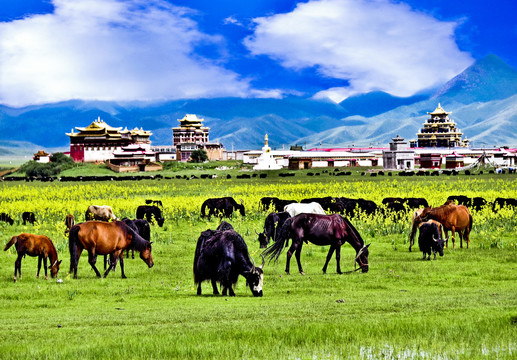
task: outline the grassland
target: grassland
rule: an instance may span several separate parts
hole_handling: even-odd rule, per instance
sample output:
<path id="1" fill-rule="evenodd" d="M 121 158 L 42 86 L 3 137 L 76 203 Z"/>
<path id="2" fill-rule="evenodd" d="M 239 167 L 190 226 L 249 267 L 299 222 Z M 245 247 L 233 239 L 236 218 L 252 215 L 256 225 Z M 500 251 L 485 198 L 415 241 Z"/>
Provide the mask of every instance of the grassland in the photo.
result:
<path id="1" fill-rule="evenodd" d="M 516 175 L 490 175 L 410 178 L 361 176 L 339 177 L 330 176 L 310 177 L 301 171 L 293 178 L 280 178 L 273 172 L 265 179 L 227 179 L 223 176 L 209 180 L 166 180 L 96 183 L 0 183 L 1 210 L 10 213 L 17 220 L 13 227 L 0 223 L 0 237 L 5 244 L 11 236 L 24 232 L 46 234 L 55 242 L 63 263 L 59 276 L 64 283 L 35 278 L 37 259 L 26 257 L 22 264 L 23 278 L 13 284 L 15 252 L 3 252 L 0 257 L 0 295 L 2 339 L 0 343 L 0 358 L 139 358 L 224 359 L 228 358 L 267 359 L 509 359 L 517 357 L 517 237 L 515 213 L 507 209 L 494 214 L 488 209 L 473 214 L 474 222 L 470 248 L 446 249 L 444 256 L 434 261 L 421 261 L 421 253 L 407 251 L 408 218 L 398 221 L 361 217 L 352 221 L 370 247 L 370 272 L 341 275 L 335 274 L 335 259 L 331 261 L 326 276 L 321 271 L 328 248 L 305 244 L 301 259 L 307 275 L 284 275 L 285 252 L 279 262 L 265 265 L 264 298 L 253 298 L 242 278 L 236 286 L 236 298 L 212 296 L 209 284 L 203 284 L 204 296 L 196 296 L 192 275 L 192 263 L 195 245 L 200 232 L 218 225 L 218 220 L 208 221 L 199 217 L 199 205 L 208 197 L 233 196 L 244 201 L 247 211 L 245 218 L 237 215 L 230 221 L 247 242 L 251 256 L 258 262 L 260 251 L 254 230 L 260 231 L 266 214 L 258 211 L 256 205 L 261 196 L 301 199 L 306 197 L 328 195 L 371 199 L 379 204 L 387 196 L 423 196 L 433 205 L 441 205 L 448 195 L 482 196 L 491 201 L 497 197 L 517 197 Z M 150 270 L 140 259 L 126 260 L 126 280 L 117 271 L 105 279 L 97 279 L 83 255 L 79 263 L 78 280 L 68 277 L 69 258 L 64 230 L 64 216 L 70 212 L 81 221 L 88 204 L 110 204 L 118 216 L 134 217 L 135 208 L 149 198 L 163 200 L 166 222 L 163 228 L 152 226 L 154 267 Z M 353 267 L 354 249 L 344 244 L 340 263 L 345 271 Z M 20 224 L 22 211 L 34 211 L 40 222 L 34 226 Z"/>

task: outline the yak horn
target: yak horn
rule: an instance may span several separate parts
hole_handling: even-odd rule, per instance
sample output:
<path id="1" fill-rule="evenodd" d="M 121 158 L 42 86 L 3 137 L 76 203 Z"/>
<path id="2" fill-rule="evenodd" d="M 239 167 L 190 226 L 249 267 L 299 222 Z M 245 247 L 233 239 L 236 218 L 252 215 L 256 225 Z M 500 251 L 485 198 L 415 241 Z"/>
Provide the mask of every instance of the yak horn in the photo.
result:
<path id="1" fill-rule="evenodd" d="M 261 256 L 263 261 L 261 265 L 259 267 L 260 269 L 264 269 L 263 268 L 265 264 L 265 259 L 263 255 L 261 253 L 260 256 Z"/>
<path id="2" fill-rule="evenodd" d="M 254 230 L 257 235 L 261 235 L 255 230 Z"/>

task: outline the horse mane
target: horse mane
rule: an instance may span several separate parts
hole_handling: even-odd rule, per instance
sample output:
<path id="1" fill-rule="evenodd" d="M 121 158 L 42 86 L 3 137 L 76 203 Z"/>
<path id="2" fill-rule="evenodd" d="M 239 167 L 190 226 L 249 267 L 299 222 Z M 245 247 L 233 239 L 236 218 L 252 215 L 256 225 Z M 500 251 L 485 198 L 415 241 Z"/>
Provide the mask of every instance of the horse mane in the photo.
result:
<path id="1" fill-rule="evenodd" d="M 363 247 L 365 243 L 360 234 L 357 230 L 352 224 L 346 217 L 341 216 L 341 217 L 347 226 L 352 230 L 350 233 L 350 234 L 355 241 L 356 241 Z M 349 243 L 352 245 L 350 242 Z"/>
<path id="2" fill-rule="evenodd" d="M 446 217 L 450 215 L 450 214 L 456 210 L 459 205 L 449 204 L 445 205 L 442 205 L 438 207 L 434 208 L 432 208 L 429 210 L 424 209 L 424 211 L 421 215 L 422 218 L 427 218 L 430 214 L 431 216 Z"/>
<path id="3" fill-rule="evenodd" d="M 132 239 L 131 242 L 131 247 L 138 251 L 140 251 L 145 250 L 145 249 L 150 242 L 146 240 L 142 237 L 140 235 L 124 222 L 120 221 L 116 221 L 115 223 L 124 232 L 126 236 L 130 234 Z"/>

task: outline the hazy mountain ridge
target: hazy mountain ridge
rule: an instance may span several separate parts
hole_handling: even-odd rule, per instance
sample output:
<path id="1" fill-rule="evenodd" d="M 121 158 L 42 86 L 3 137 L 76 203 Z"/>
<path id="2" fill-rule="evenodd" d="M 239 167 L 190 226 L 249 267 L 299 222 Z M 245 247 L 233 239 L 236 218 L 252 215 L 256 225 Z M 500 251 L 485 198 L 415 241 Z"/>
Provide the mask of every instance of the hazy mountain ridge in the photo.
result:
<path id="1" fill-rule="evenodd" d="M 150 103 L 142 102 L 129 102 L 125 103 L 72 100 L 60 103 L 30 106 L 23 108 L 11 108 L 0 105 L 0 139 L 15 141 L 25 141 L 47 148 L 68 146 L 69 140 L 65 133 L 76 127 L 86 127 L 98 116 L 113 127 L 142 128 L 153 132 L 151 139 L 154 145 L 172 145 L 172 128 L 179 125 L 178 120 L 189 112 L 205 119 L 204 125 L 210 127 L 210 141 L 220 141 L 228 149 L 257 149 L 262 148 L 266 132 L 273 148 L 286 148 L 297 143 L 307 147 L 356 146 L 386 146 L 394 136 L 399 135 L 409 140 L 416 139 L 416 134 L 428 117 L 427 112 L 433 111 L 439 102 L 446 111 L 453 112 L 450 116 L 475 146 L 486 144 L 517 146 L 517 71 L 492 54 L 478 61 L 429 96 L 419 95 L 408 98 L 398 98 L 382 92 L 375 92 L 352 97 L 338 104 L 332 102 L 294 97 L 282 99 L 252 99 L 230 98 L 167 101 Z"/>

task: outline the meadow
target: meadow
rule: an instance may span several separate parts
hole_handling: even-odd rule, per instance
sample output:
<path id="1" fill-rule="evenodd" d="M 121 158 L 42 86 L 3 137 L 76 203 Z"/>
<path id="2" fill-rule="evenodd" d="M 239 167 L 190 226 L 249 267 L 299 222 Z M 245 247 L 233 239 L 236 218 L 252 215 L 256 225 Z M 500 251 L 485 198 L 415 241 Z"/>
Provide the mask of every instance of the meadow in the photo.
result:
<path id="1" fill-rule="evenodd" d="M 338 275 L 332 258 L 326 275 L 321 272 L 328 248 L 304 244 L 301 259 L 306 275 L 297 274 L 294 258 L 291 263 L 291 275 L 285 275 L 285 250 L 278 263 L 265 264 L 264 297 L 254 298 L 241 277 L 235 289 L 236 297 L 212 296 L 210 283 L 203 283 L 203 296 L 196 296 L 192 268 L 195 245 L 201 231 L 216 228 L 220 220 L 199 218 L 201 202 L 210 197 L 232 196 L 246 205 L 246 216 L 236 215 L 229 221 L 245 240 L 256 263 L 261 261 L 256 231 L 261 232 L 266 214 L 258 210 L 258 200 L 264 196 L 298 199 L 330 195 L 369 199 L 379 204 L 384 197 L 425 197 L 432 206 L 442 205 L 448 195 L 482 196 L 490 202 L 499 197 L 517 197 L 517 175 L 440 176 L 436 177 L 361 176 L 359 172 L 347 177 L 328 176 L 310 177 L 302 170 L 293 177 L 283 178 L 271 171 L 266 179 L 234 179 L 172 179 L 92 183 L 0 182 L 0 199 L 3 212 L 11 214 L 16 221 L 13 227 L 0 222 L 0 236 L 3 245 L 14 235 L 25 232 L 47 235 L 52 239 L 63 262 L 58 277 L 63 280 L 36 278 L 37 258 L 26 257 L 22 263 L 23 278 L 13 283 L 15 248 L 0 254 L 0 295 L 2 339 L 0 343 L 0 358 L 91 358 L 143 358 L 220 359 L 224 358 L 267 359 L 508 359 L 517 357 L 517 221 L 513 210 L 503 209 L 494 214 L 489 207 L 472 213 L 474 222 L 469 249 L 449 246 L 443 257 L 428 261 L 421 260 L 422 252 L 408 250 L 409 216 L 397 221 L 379 216 L 355 218 L 351 220 L 370 247 L 370 272 Z M 88 204 L 110 205 L 117 216 L 134 218 L 136 208 L 147 199 L 159 199 L 164 203 L 164 227 L 152 226 L 154 267 L 150 269 L 138 258 L 125 260 L 127 279 L 121 279 L 119 270 L 102 279 L 96 278 L 84 252 L 79 262 L 78 280 L 68 276 L 69 258 L 64 219 L 69 212 L 82 222 Z M 352 270 L 355 251 L 346 243 L 341 254 L 342 271 Z M 21 224 L 22 211 L 34 211 L 38 222 L 35 226 Z"/>

